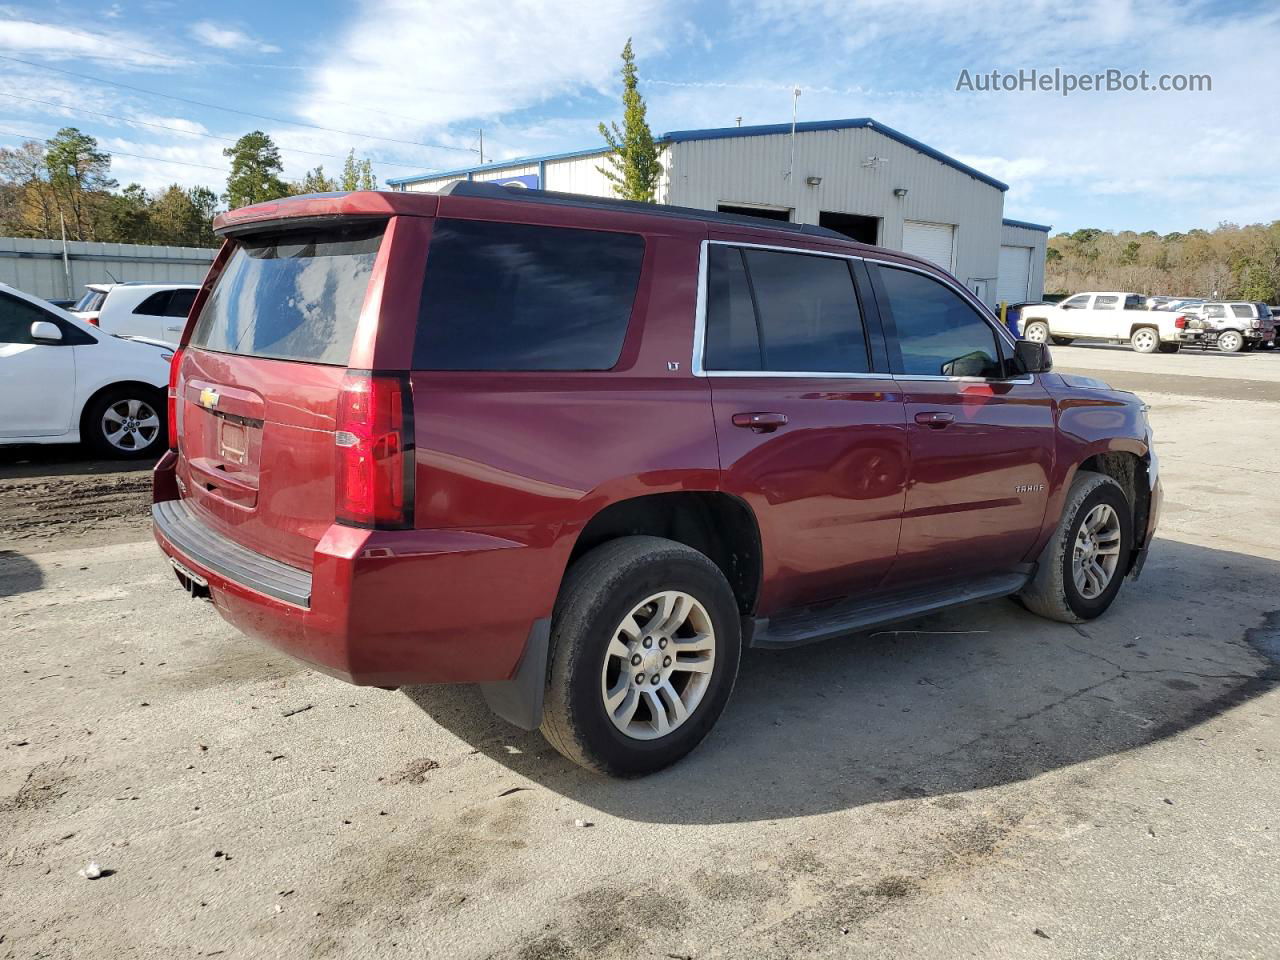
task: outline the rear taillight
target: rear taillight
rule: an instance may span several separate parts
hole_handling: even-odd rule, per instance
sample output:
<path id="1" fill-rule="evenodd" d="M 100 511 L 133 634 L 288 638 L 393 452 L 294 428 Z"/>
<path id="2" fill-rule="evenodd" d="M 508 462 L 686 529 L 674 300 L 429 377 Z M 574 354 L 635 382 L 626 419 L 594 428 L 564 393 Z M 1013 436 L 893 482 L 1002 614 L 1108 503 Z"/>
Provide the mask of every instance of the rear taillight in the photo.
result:
<path id="1" fill-rule="evenodd" d="M 88 323 L 95 326 L 100 326 L 100 318 L 98 314 L 93 314 L 86 318 Z"/>
<path id="2" fill-rule="evenodd" d="M 177 451 L 180 432 L 178 418 L 179 406 L 177 401 L 180 389 L 180 369 L 185 350 L 180 348 L 174 351 L 171 361 L 167 397 L 168 444 L 171 450 Z"/>
<path id="3" fill-rule="evenodd" d="M 1174 319 L 1173 324 L 1176 329 L 1184 329 L 1187 327 L 1188 321 L 1187 317 L 1180 315 Z"/>
<path id="4" fill-rule="evenodd" d="M 413 518 L 414 481 L 412 401 L 408 378 L 402 375 L 349 371 L 344 377 L 338 401 L 335 436 L 336 460 L 336 520 L 359 527 L 400 529 L 412 527 Z"/>

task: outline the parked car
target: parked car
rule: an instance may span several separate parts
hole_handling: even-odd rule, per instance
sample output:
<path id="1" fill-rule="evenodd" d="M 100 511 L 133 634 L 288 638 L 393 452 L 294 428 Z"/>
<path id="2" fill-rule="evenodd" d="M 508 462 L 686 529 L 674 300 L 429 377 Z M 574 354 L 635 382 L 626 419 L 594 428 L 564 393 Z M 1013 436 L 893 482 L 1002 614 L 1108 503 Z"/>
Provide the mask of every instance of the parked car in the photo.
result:
<path id="1" fill-rule="evenodd" d="M 1170 299 L 1159 305 L 1152 308 L 1153 309 L 1177 312 L 1182 312 L 1192 308 L 1202 305 L 1205 301 L 1201 299 L 1187 298 L 1180 299 Z"/>
<path id="2" fill-rule="evenodd" d="M 86 442 L 100 456 L 119 458 L 158 456 L 167 444 L 165 391 L 173 352 L 154 344 L 109 335 L 43 300 L 0 283 L 0 445 Z"/>
<path id="3" fill-rule="evenodd" d="M 89 294 L 80 302 L 89 302 L 92 310 L 76 310 L 77 315 L 111 334 L 140 337 L 176 344 L 199 288 L 199 284 L 138 282 L 131 281 L 126 283 L 89 285 L 90 291 L 100 295 L 99 299 L 88 300 Z"/>
<path id="4" fill-rule="evenodd" d="M 1276 338 L 1276 323 L 1269 307 L 1261 302 L 1218 302 L 1209 302 L 1187 310 L 1186 315 L 1190 321 L 1184 328 L 1184 337 L 1200 339 L 1206 345 L 1215 345 L 1223 352 L 1231 353 L 1257 348 L 1272 349 Z"/>
<path id="5" fill-rule="evenodd" d="M 174 433 L 155 474 L 154 532 L 180 583 L 239 628 L 326 672 L 358 684 L 476 683 L 499 716 L 544 734 L 568 758 L 611 775 L 642 775 L 680 759 L 705 736 L 729 699 L 743 646 L 787 648 L 978 600 L 1015 595 L 1033 612 L 1070 623 L 1100 616 L 1142 564 L 1161 504 L 1157 463 L 1142 401 L 1094 380 L 1052 373 L 1048 346 L 1014 339 L 960 282 L 920 257 L 852 242 L 832 231 L 740 216 L 461 182 L 438 194 L 370 192 L 284 199 L 220 215 L 214 227 L 225 240 L 184 334 L 171 377 Z"/>
<path id="6" fill-rule="evenodd" d="M 1074 295 L 1056 305 L 1027 306 L 1020 312 L 1021 334 L 1032 342 L 1067 344 L 1079 339 L 1130 344 L 1139 353 L 1177 352 L 1182 342 L 1182 327 L 1177 316 L 1161 311 L 1145 310 L 1141 294 L 1121 292 L 1088 292 Z"/>

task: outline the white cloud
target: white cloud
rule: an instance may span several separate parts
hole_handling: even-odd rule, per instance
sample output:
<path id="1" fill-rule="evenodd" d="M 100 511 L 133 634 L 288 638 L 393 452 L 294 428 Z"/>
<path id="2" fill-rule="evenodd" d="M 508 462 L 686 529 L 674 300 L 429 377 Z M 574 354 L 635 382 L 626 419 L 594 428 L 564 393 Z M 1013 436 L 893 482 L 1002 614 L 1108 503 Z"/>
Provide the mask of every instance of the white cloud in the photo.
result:
<path id="1" fill-rule="evenodd" d="M 299 112 L 315 123 L 408 139 L 439 138 L 439 131 L 449 125 L 506 115 L 567 95 L 591 94 L 609 89 L 617 74 L 619 52 L 628 36 L 634 37 L 639 58 L 658 47 L 663 29 L 665 0 L 599 0 L 588 5 L 547 0 L 515 0 L 502 4 L 478 4 L 471 0 L 436 0 L 428 10 L 413 0 L 363 0 L 345 33 L 326 45 L 327 54 L 311 76 L 311 95 L 298 105 Z M 394 114 L 369 112 L 363 104 Z"/>
<path id="2" fill-rule="evenodd" d="M 101 60 L 119 66 L 173 68 L 183 65 L 182 60 L 160 50 L 135 33 L 122 31 L 99 31 L 53 24 L 16 17 L 10 19 L 0 19 L 0 50 L 23 57 L 40 57 L 57 60 Z"/>
<path id="3" fill-rule="evenodd" d="M 237 27 L 204 20 L 193 23 L 189 29 L 190 35 L 200 43 L 220 50 L 240 52 L 252 52 L 268 54 L 281 52 L 279 47 L 256 39 Z"/>

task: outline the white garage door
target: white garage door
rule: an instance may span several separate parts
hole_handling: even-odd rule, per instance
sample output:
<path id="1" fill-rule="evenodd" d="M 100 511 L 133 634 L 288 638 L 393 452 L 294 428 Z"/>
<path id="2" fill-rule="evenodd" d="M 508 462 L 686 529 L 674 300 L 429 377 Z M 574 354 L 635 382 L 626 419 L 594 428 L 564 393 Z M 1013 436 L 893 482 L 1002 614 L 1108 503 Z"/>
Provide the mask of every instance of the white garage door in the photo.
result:
<path id="1" fill-rule="evenodd" d="M 1027 300 L 1029 283 L 1032 248 L 1020 246 L 1001 245 L 999 257 L 999 270 L 996 288 L 996 298 L 998 302 L 1016 303 Z"/>
<path id="2" fill-rule="evenodd" d="M 954 260 L 954 225 L 910 220 L 904 222 L 902 251 L 927 259 L 948 271 L 953 270 Z"/>

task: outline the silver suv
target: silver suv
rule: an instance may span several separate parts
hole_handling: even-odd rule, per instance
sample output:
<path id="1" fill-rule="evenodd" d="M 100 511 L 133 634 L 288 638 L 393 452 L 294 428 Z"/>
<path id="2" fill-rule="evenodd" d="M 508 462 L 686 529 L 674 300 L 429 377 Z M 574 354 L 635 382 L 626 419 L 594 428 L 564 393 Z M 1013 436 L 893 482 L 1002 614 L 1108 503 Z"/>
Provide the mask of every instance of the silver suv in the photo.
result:
<path id="1" fill-rule="evenodd" d="M 1179 311 L 1192 318 L 1183 335 L 1184 339 L 1198 341 L 1206 345 L 1215 343 L 1221 351 L 1231 353 L 1254 348 L 1270 349 L 1274 346 L 1276 334 L 1276 322 L 1268 305 L 1260 302 L 1228 301 L 1207 301 L 1194 310 Z"/>

